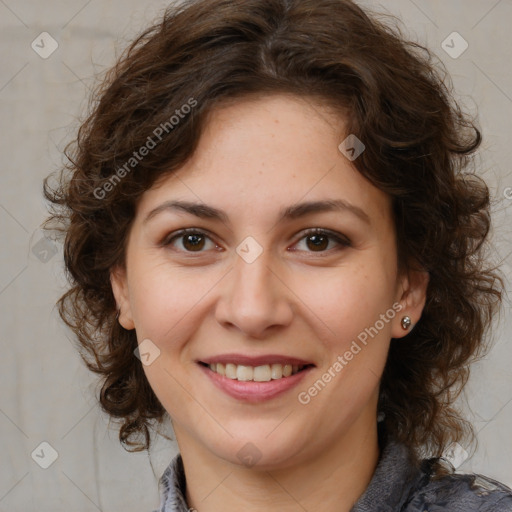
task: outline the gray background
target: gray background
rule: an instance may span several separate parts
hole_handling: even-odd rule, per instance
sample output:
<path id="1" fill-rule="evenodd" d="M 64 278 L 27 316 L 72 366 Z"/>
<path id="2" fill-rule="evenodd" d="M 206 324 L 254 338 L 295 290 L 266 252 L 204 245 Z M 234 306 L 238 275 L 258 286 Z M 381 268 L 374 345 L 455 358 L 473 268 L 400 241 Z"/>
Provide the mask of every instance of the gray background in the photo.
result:
<path id="1" fill-rule="evenodd" d="M 53 306 L 66 287 L 60 247 L 44 240 L 39 226 L 47 213 L 41 192 L 42 179 L 61 165 L 63 145 L 72 138 L 96 74 L 106 69 L 134 35 L 154 18 L 168 2 L 125 0 L 47 0 L 0 0 L 0 122 L 1 126 L 0 213 L 0 313 L 1 317 L 0 482 L 0 511 L 133 511 L 150 510 L 159 506 L 157 480 L 177 448 L 161 437 L 149 453 L 127 454 L 119 444 L 115 427 L 95 404 L 96 381 L 83 366 Z M 401 16 L 407 33 L 432 47 L 449 68 L 460 100 L 472 113 L 478 108 L 485 141 L 479 153 L 481 168 L 493 192 L 496 223 L 493 252 L 495 259 L 505 261 L 504 270 L 509 279 L 512 273 L 510 226 L 512 203 L 511 143 L 512 79 L 510 60 L 512 53 L 512 0 L 393 0 L 382 3 L 366 0 L 363 4 Z M 479 444 L 474 455 L 466 459 L 460 448 L 453 454 L 461 472 L 477 471 L 512 485 L 512 356 L 510 303 L 508 297 L 495 328 L 496 343 L 491 354 L 474 368 L 462 407 L 467 410 L 477 427 Z M 452 58 L 441 47 L 443 41 L 456 30 L 470 46 L 459 58 Z M 45 60 L 31 48 L 32 41 L 41 42 L 40 33 L 47 32 L 59 43 L 56 51 Z M 40 443 L 47 441 L 59 456 L 47 470 L 37 465 L 49 461 L 51 450 Z M 461 44 L 454 40 L 454 52 Z"/>

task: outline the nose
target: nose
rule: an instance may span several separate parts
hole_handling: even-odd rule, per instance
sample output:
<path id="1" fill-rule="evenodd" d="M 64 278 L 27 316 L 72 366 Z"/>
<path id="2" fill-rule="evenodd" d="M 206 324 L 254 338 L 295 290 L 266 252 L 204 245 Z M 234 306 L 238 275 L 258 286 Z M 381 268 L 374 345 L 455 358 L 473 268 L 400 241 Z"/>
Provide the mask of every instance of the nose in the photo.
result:
<path id="1" fill-rule="evenodd" d="M 237 255 L 235 259 L 234 267 L 226 278 L 223 289 L 216 308 L 216 319 L 223 326 L 229 328 L 236 328 L 248 337 L 255 338 L 263 338 L 271 331 L 290 325 L 293 315 L 291 300 L 293 293 L 289 290 L 275 265 L 273 270 L 267 256 L 268 252 L 264 251 L 255 261 L 249 263 Z"/>

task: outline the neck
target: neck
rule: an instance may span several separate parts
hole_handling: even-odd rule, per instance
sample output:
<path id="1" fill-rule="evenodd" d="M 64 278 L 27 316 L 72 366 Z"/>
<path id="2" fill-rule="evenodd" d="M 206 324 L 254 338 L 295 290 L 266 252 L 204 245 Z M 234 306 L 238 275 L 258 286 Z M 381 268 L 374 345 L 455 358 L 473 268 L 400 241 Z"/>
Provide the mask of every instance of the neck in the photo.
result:
<path id="1" fill-rule="evenodd" d="M 367 418 L 361 418 L 361 425 L 357 422 L 350 431 L 328 446 L 323 451 L 292 466 L 265 470 L 240 466 L 219 458 L 188 437 L 186 433 L 175 426 L 175 432 L 182 456 L 187 481 L 186 496 L 188 506 L 201 512 L 223 511 L 228 512 L 243 510 L 249 512 L 264 510 L 284 512 L 302 510 L 310 512 L 348 512 L 367 487 L 375 470 L 379 456 L 379 450 L 376 421 L 364 429 L 362 425 L 368 425 Z"/>

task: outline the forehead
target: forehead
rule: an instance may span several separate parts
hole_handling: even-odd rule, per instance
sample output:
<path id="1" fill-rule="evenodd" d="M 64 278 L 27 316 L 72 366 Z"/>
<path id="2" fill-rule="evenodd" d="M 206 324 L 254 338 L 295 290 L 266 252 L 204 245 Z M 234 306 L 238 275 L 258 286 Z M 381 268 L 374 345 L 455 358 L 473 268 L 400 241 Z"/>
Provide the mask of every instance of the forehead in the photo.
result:
<path id="1" fill-rule="evenodd" d="M 182 167 L 173 173 L 162 177 L 141 199 L 139 209 L 143 214 L 160 202 L 173 198 L 203 203 L 221 208 L 241 217 L 258 214 L 261 219 L 268 213 L 269 218 L 288 205 L 302 201 L 341 200 L 364 209 L 372 217 L 390 216 L 390 198 L 364 178 L 338 148 L 346 136 L 343 117 L 317 101 L 286 95 L 277 95 L 262 98 L 241 100 L 218 107 L 211 112 L 195 153 Z"/>

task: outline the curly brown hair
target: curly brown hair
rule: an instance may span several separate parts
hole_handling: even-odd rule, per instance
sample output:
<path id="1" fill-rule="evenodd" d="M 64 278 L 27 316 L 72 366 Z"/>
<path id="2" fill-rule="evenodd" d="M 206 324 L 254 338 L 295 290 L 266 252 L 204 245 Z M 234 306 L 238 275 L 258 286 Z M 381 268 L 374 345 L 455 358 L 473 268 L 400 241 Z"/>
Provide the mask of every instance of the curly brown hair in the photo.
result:
<path id="1" fill-rule="evenodd" d="M 159 179 L 179 169 L 195 151 L 210 112 L 223 103 L 254 95 L 286 93 L 314 99 L 343 113 L 347 131 L 365 142 L 366 150 L 353 164 L 362 175 L 393 199 L 400 268 L 418 265 L 430 275 L 423 315 L 404 343 L 392 338 L 387 364 L 381 381 L 379 409 L 385 413 L 385 430 L 408 446 L 414 456 L 422 452 L 440 456 L 448 443 L 472 436 L 471 426 L 457 411 L 454 402 L 469 377 L 468 364 L 487 351 L 486 332 L 501 301 L 502 280 L 497 270 L 484 263 L 484 246 L 490 227 L 490 200 L 487 185 L 474 174 L 474 153 L 481 141 L 480 130 L 454 99 L 451 82 L 442 63 L 426 48 L 405 38 L 395 17 L 367 13 L 350 0 L 191 0 L 167 9 L 159 22 L 142 33 L 126 50 L 96 89 L 87 119 L 81 125 L 76 140 L 66 148 L 67 164 L 61 169 L 53 188 L 46 177 L 43 190 L 52 212 L 43 226 L 64 237 L 64 261 L 72 287 L 58 301 L 60 315 L 76 336 L 80 353 L 88 368 L 101 376 L 100 406 L 113 418 L 122 419 L 118 438 L 128 451 L 150 449 L 152 423 L 161 423 L 166 412 L 149 385 L 139 360 L 133 355 L 137 344 L 135 331 L 124 330 L 116 320 L 116 305 L 109 278 L 112 266 L 124 264 L 126 240 L 141 195 Z M 142 160 L 131 161 L 135 150 L 149 144 L 149 138 L 155 144 Z M 195 102 L 185 115 L 178 109 Z M 180 116 L 178 125 L 169 122 L 172 117 Z"/>

